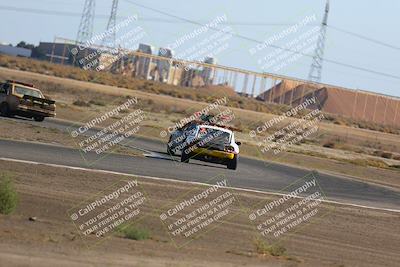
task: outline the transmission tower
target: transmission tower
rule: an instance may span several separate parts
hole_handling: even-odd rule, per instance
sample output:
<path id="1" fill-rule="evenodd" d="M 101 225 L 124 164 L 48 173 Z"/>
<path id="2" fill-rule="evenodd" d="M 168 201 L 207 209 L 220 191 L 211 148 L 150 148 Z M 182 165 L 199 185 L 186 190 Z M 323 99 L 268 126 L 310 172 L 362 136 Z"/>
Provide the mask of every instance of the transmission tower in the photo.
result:
<path id="1" fill-rule="evenodd" d="M 325 47 L 326 33 L 328 19 L 329 11 L 329 0 L 327 0 L 325 8 L 325 12 L 321 27 L 319 33 L 319 35 L 316 48 L 315 49 L 313 59 L 310 70 L 308 80 L 315 82 L 320 82 L 321 80 L 322 68 L 324 51 Z"/>
<path id="2" fill-rule="evenodd" d="M 113 0 L 111 10 L 110 16 L 108 22 L 106 31 L 107 35 L 105 37 L 102 41 L 102 44 L 111 47 L 115 47 L 116 31 L 115 33 L 116 20 L 118 4 L 118 0 Z M 109 35 L 108 33 L 111 31 L 111 32 Z"/>
<path id="3" fill-rule="evenodd" d="M 95 0 L 85 0 L 84 5 L 84 7 L 81 19 L 77 36 L 77 42 L 83 43 L 91 39 L 93 34 L 93 30 L 95 11 Z"/>

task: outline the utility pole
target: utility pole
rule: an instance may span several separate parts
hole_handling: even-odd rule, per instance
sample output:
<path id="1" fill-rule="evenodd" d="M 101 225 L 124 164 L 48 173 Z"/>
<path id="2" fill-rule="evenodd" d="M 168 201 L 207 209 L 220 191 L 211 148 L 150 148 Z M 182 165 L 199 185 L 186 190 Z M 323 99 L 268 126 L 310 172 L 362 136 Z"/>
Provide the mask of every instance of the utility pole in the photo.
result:
<path id="1" fill-rule="evenodd" d="M 319 82 L 321 81 L 322 69 L 323 59 L 325 46 L 327 25 L 329 12 L 329 0 L 327 0 L 325 8 L 325 12 L 321 27 L 319 33 L 319 35 L 316 47 L 314 53 L 313 59 L 310 70 L 308 78 L 309 81 L 315 82 Z"/>
<path id="2" fill-rule="evenodd" d="M 113 0 L 112 5 L 111 11 L 106 30 L 106 36 L 102 41 L 102 45 L 105 45 L 113 48 L 117 45 L 115 44 L 116 38 L 116 31 L 115 33 L 116 20 L 118 5 L 118 0 Z"/>
<path id="3" fill-rule="evenodd" d="M 79 43 L 83 43 L 91 39 L 93 34 L 93 30 L 95 11 L 95 0 L 85 0 L 81 19 L 76 40 Z"/>

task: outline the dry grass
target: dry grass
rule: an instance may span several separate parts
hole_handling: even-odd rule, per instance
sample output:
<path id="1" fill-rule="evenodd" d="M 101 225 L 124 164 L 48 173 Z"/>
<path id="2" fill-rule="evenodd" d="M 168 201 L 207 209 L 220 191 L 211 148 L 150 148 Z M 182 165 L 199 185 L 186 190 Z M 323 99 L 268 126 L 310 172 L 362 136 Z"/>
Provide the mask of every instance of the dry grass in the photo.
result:
<path id="1" fill-rule="evenodd" d="M 222 96 L 228 96 L 230 100 L 228 106 L 248 110 L 279 115 L 291 108 L 287 106 L 263 102 L 236 95 L 232 92 L 227 91 L 223 86 L 213 86 L 213 88 L 191 88 L 176 86 L 150 81 L 135 78 L 106 72 L 87 71 L 79 68 L 66 65 L 60 65 L 38 60 L 22 58 L 18 58 L 4 55 L 0 55 L 0 66 L 12 69 L 16 69 L 26 71 L 83 81 L 131 89 L 156 94 L 161 94 L 183 99 L 188 99 L 198 101 L 210 102 Z M 325 114 L 326 121 L 339 125 L 343 125 L 388 133 L 400 134 L 400 129 L 390 126 L 385 126 L 370 122 L 355 120 L 336 115 L 329 114 Z M 299 116 L 303 115 L 300 112 Z"/>
<path id="2" fill-rule="evenodd" d="M 58 103 L 58 117 L 74 121 L 80 121 L 84 118 L 103 112 L 118 104 L 125 102 L 127 98 L 138 95 L 139 101 L 137 106 L 149 114 L 149 119 L 145 126 L 150 132 L 151 137 L 160 139 L 159 133 L 163 129 L 172 125 L 182 118 L 191 115 L 205 106 L 204 102 L 194 102 L 187 100 L 176 101 L 176 98 L 148 93 L 138 93 L 141 91 L 123 89 L 115 90 L 115 87 L 97 86 L 92 83 L 61 81 L 57 78 L 48 79 L 44 76 L 25 75 L 19 72 L 17 76 L 0 74 L 0 78 L 11 77 L 36 84 L 47 94 L 56 99 Z M 397 160 L 400 153 L 400 145 L 399 140 L 392 136 L 375 133 L 376 137 L 363 130 L 329 124 L 321 123 L 318 135 L 306 141 L 309 151 L 302 150 L 296 152 L 319 157 L 321 153 L 318 148 L 316 151 L 313 147 L 328 147 L 335 151 L 348 151 L 352 153 L 373 156 L 377 158 Z M 243 109 L 232 109 L 236 117 L 232 125 L 238 130 L 237 137 L 243 144 L 241 150 L 244 155 L 259 157 L 260 153 L 256 147 L 254 141 L 249 137 L 248 132 L 274 116 L 267 113 L 250 111 Z M 370 166 L 387 168 L 386 164 L 372 162 Z M 58 68 L 73 68 L 66 66 L 49 64 Z M 352 163 L 363 167 L 366 164 L 357 161 Z M 195 91 L 195 89 L 179 88 L 188 91 Z M 48 62 L 41 62 L 47 66 Z M 333 157 L 339 160 L 341 158 Z M 139 80 L 135 81 L 144 82 Z"/>
<path id="3" fill-rule="evenodd" d="M 287 249 L 283 246 L 279 244 L 275 244 L 271 245 L 267 244 L 265 241 L 260 238 L 257 238 L 254 242 L 255 248 L 257 253 L 263 255 L 279 256 L 283 256 L 285 254 L 286 250 Z"/>
<path id="4" fill-rule="evenodd" d="M 8 68 L 34 72 L 64 78 L 68 78 L 76 80 L 90 82 L 142 91 L 155 94 L 161 94 L 183 99 L 188 99 L 198 101 L 210 102 L 227 94 L 226 90 L 210 90 L 209 88 L 199 89 L 176 86 L 145 80 L 137 79 L 127 76 L 105 72 L 87 71 L 71 66 L 54 64 L 47 62 L 23 58 L 18 58 L 2 55 L 0 55 L 0 66 Z M 230 100 L 229 105 L 232 107 L 276 114 L 280 114 L 284 111 L 287 111 L 289 108 L 285 106 L 272 104 L 268 104 L 254 100 L 230 94 Z"/>
<path id="5" fill-rule="evenodd" d="M 125 238 L 135 240 L 145 240 L 150 238 L 150 231 L 147 229 L 142 227 L 142 228 L 136 227 L 138 226 L 129 225 L 125 225 L 118 228 L 117 227 L 117 232 Z"/>

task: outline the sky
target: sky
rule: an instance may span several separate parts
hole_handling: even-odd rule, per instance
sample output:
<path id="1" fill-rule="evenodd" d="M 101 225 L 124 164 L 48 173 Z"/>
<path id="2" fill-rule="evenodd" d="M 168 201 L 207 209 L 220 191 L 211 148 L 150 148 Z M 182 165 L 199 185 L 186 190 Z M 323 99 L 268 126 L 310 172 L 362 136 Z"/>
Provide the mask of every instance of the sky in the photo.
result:
<path id="1" fill-rule="evenodd" d="M 201 26 L 183 22 L 148 9 L 132 4 L 137 3 L 180 17 L 205 24 L 222 17 L 225 24 L 217 24 L 217 28 L 227 30 L 247 38 L 240 38 L 230 35 L 216 36 L 212 30 L 197 35 L 175 49 L 175 54 L 187 57 L 202 45 L 218 39 L 220 47 L 209 47 L 217 60 L 218 64 L 261 72 L 268 72 L 307 80 L 312 60 L 310 56 L 292 54 L 272 47 L 267 47 L 252 54 L 250 49 L 255 49 L 257 45 L 256 41 L 265 42 L 276 36 L 285 36 L 275 40 L 271 45 L 302 51 L 308 55 L 314 55 L 313 47 L 319 32 L 311 32 L 321 23 L 324 12 L 325 1 L 307 0 L 261 0 L 257 1 L 219 0 L 186 1 L 182 0 L 119 0 L 118 15 L 118 22 L 123 22 L 128 16 L 137 16 L 137 20 L 129 24 L 129 28 L 116 34 L 122 36 L 131 29 L 139 27 L 144 33 L 138 42 L 150 44 L 156 48 L 169 46 L 177 40 L 198 30 Z M 353 89 L 360 89 L 400 97 L 400 1 L 396 0 L 373 1 L 357 0 L 331 0 L 324 55 L 327 60 L 323 63 L 322 78 L 321 82 Z M 0 42 L 15 44 L 22 40 L 36 45 L 41 41 L 53 41 L 56 36 L 72 39 L 76 38 L 84 0 L 1 0 L 0 5 L 0 15 L 2 19 L 0 30 Z M 94 24 L 94 34 L 101 34 L 106 28 L 108 15 L 111 8 L 111 0 L 96 0 L 96 16 Z M 7 10 L 14 7 L 66 12 L 73 13 L 68 16 L 57 14 L 40 14 Z M 345 33 L 336 29 L 345 30 L 395 47 L 394 48 L 368 41 Z M 284 34 L 292 25 L 300 25 L 294 33 Z M 280 58 L 280 64 L 266 64 L 274 58 Z M 136 48 L 136 43 L 132 42 L 127 48 Z M 348 65 L 370 71 L 364 71 L 347 67 Z M 304 41 L 311 45 L 304 47 Z M 340 62 L 340 66 L 331 62 Z"/>

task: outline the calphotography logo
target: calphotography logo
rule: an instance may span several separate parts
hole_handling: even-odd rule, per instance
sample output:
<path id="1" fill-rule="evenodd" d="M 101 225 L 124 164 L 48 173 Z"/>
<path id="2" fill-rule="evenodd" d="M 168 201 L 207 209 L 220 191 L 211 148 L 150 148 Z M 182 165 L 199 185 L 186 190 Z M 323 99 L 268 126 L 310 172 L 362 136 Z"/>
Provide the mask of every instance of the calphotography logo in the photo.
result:
<path id="1" fill-rule="evenodd" d="M 74 126 L 69 128 L 70 134 L 79 148 L 83 159 L 90 165 L 105 157 L 104 153 L 109 153 L 126 147 L 129 143 L 133 141 L 140 132 L 141 126 L 146 119 L 146 114 L 142 109 L 138 108 L 138 98 L 134 97 L 126 100 L 121 104 L 106 112 L 98 115 L 79 126 Z"/>
<path id="2" fill-rule="evenodd" d="M 138 19 L 138 15 L 131 15 L 122 21 L 102 32 L 95 35 L 83 43 L 78 43 L 77 47 L 72 48 L 70 51 L 76 62 L 85 70 L 90 70 L 103 71 L 112 69 L 119 63 L 130 56 L 132 52 L 147 35 L 146 32 L 142 26 L 134 26 L 134 24 Z M 110 43 L 110 37 L 112 40 Z"/>
<path id="3" fill-rule="evenodd" d="M 204 235 L 218 226 L 222 221 L 232 217 L 237 213 L 239 203 L 237 198 L 233 192 L 228 189 L 228 180 L 223 176 L 217 176 L 210 181 L 211 185 L 207 189 L 197 190 L 193 190 L 184 195 L 182 199 L 178 199 L 168 205 L 161 208 L 161 212 L 159 216 L 161 221 L 164 225 L 168 234 L 174 243 L 179 248 L 188 244 L 193 240 L 198 238 Z"/>
<path id="4" fill-rule="evenodd" d="M 318 182 L 317 173 L 312 173 L 296 181 L 284 189 L 285 192 L 280 196 L 268 202 L 261 207 L 254 210 L 248 215 L 249 220 L 255 225 L 258 232 L 263 237 L 270 243 L 279 242 L 291 233 L 296 232 L 316 218 L 326 215 L 331 210 L 321 207 L 321 202 L 327 199 Z"/>
<path id="5" fill-rule="evenodd" d="M 0 56 L 0 266 L 203 266 L 362 267 L 400 267 L 400 1 L 241 1 L 125 0 L 25 1 L 1 0 Z"/>
<path id="6" fill-rule="evenodd" d="M 97 195 L 95 198 L 89 199 L 68 211 L 71 219 L 85 242 L 89 247 L 98 243 L 98 239 L 93 240 L 89 238 L 91 235 L 100 238 L 108 237 L 122 226 L 137 220 L 142 216 L 141 213 L 142 207 L 144 207 L 147 201 L 146 195 L 139 184 L 138 180 L 122 180 L 106 190 Z"/>
<path id="7" fill-rule="evenodd" d="M 318 134 L 320 122 L 325 119 L 325 115 L 319 109 L 320 104 L 315 96 L 310 98 L 305 98 L 302 103 L 290 109 L 279 116 L 275 116 L 271 119 L 261 124 L 249 131 L 249 137 L 254 140 L 262 158 L 266 160 L 266 164 L 269 165 L 269 160 L 284 157 L 286 152 L 293 151 L 298 151 L 301 144 L 312 138 L 315 138 Z"/>
<path id="8" fill-rule="evenodd" d="M 233 128 L 236 116 L 232 109 L 224 106 L 228 104 L 228 98 L 226 97 L 216 99 L 210 104 L 186 117 L 179 119 L 176 123 L 161 131 L 159 136 L 166 137 L 169 135 L 167 146 L 167 151 L 171 159 L 178 165 L 189 162 L 190 159 L 197 159 L 226 165 L 235 170 L 239 150 L 234 138 Z M 180 155 L 180 160 L 175 158 Z M 234 146 L 237 146 L 236 150 Z"/>

